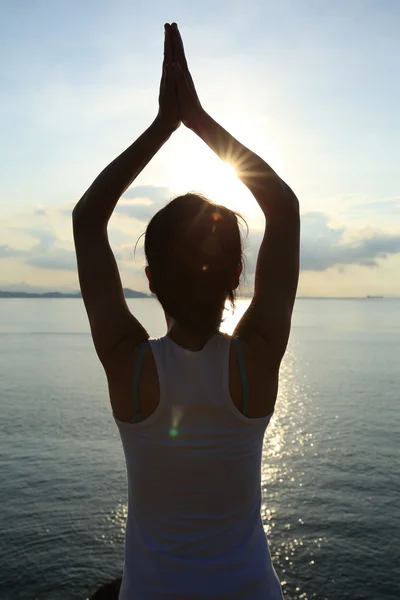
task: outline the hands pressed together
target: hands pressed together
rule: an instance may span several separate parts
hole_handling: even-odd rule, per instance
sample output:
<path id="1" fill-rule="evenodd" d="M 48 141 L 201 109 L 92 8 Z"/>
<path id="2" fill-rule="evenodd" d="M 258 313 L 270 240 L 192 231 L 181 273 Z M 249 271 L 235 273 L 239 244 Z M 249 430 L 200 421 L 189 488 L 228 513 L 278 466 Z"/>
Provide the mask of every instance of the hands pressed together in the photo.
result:
<path id="1" fill-rule="evenodd" d="M 189 128 L 193 129 L 204 111 L 200 103 L 186 60 L 182 39 L 176 23 L 167 24 L 165 26 L 164 56 L 159 98 L 159 110 L 158 117 L 172 132 L 179 127 L 181 122 Z"/>

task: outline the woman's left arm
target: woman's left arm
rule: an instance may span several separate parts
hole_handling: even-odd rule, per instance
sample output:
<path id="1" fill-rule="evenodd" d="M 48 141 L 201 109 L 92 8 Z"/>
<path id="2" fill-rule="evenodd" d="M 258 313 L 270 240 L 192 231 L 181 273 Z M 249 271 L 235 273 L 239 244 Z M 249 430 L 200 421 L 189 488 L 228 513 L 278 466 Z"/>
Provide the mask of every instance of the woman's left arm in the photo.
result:
<path id="1" fill-rule="evenodd" d="M 159 101 L 159 112 L 153 123 L 134 143 L 103 170 L 73 209 L 73 230 L 81 291 L 89 320 L 93 339 L 97 353 L 104 366 L 109 362 L 113 351 L 124 339 L 128 338 L 133 347 L 148 338 L 148 334 L 140 323 L 130 312 L 125 300 L 121 281 L 116 261 L 108 241 L 107 230 L 108 222 L 119 199 L 152 158 L 180 125 L 180 119 L 171 67 L 172 61 L 172 49 L 169 25 L 165 30 L 164 59 Z"/>

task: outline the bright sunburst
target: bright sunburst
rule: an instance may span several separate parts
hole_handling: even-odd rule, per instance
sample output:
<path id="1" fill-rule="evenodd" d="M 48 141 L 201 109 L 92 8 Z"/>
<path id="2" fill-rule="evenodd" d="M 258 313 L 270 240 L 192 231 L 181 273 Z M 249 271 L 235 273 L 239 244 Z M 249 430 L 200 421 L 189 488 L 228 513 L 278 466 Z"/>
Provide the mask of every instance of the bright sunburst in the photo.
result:
<path id="1" fill-rule="evenodd" d="M 224 200 L 230 204 L 237 204 L 240 193 L 241 192 L 240 185 L 235 168 L 232 164 L 218 160 L 208 171 L 205 179 L 204 184 L 207 189 L 210 196 L 221 202 Z"/>
<path id="2" fill-rule="evenodd" d="M 237 176 L 234 165 L 228 162 L 223 162 L 199 141 L 193 139 L 185 141 L 185 148 L 181 155 L 178 168 L 174 169 L 173 178 L 173 189 L 179 193 L 185 193 L 189 191 L 197 191 L 206 195 L 214 202 L 220 203 L 240 212 L 248 212 L 249 204 L 249 193 Z"/>

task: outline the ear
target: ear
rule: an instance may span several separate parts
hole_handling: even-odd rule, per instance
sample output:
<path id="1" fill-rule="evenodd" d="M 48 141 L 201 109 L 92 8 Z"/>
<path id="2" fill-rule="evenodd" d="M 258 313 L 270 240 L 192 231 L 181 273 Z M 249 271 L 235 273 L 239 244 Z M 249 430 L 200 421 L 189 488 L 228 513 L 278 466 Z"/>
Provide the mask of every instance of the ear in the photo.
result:
<path id="1" fill-rule="evenodd" d="M 149 288 L 150 292 L 154 293 L 153 287 L 152 284 L 152 274 L 149 266 L 146 266 L 145 269 L 145 273 L 149 283 Z"/>

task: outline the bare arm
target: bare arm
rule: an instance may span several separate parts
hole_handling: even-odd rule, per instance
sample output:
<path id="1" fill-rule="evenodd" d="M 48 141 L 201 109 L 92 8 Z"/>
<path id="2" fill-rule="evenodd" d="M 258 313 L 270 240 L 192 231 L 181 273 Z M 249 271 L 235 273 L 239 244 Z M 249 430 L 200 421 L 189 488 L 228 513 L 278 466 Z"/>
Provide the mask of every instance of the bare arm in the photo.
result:
<path id="1" fill-rule="evenodd" d="M 76 205 L 73 212 L 74 222 L 85 221 L 88 225 L 106 227 L 109 220 L 119 199 L 172 134 L 174 130 L 165 123 L 158 115 L 155 120 L 138 139 L 114 160 L 100 173 Z"/>
<path id="2" fill-rule="evenodd" d="M 160 110 L 155 120 L 145 132 L 126 150 L 101 172 L 74 208 L 73 213 L 73 229 L 80 285 L 91 328 L 94 343 L 99 357 L 103 364 L 107 363 L 114 349 L 122 340 L 129 338 L 133 346 L 147 338 L 148 334 L 137 320 L 130 312 L 126 303 L 116 261 L 108 241 L 107 224 L 120 197 L 171 135 L 180 123 L 172 72 L 172 49 L 169 26 L 166 29 L 164 65 L 159 98 Z"/>
<path id="3" fill-rule="evenodd" d="M 124 297 L 123 289 L 116 261 L 108 240 L 107 224 L 116 204 L 120 197 L 169 136 L 156 120 L 143 135 L 101 173 L 75 207 L 73 213 L 73 230 L 80 286 L 91 329 L 93 340 L 100 360 L 105 364 L 109 355 L 122 340 L 128 337 L 132 339 L 134 345 L 148 338 L 146 331 L 130 312 Z"/>
<path id="4" fill-rule="evenodd" d="M 274 364 L 279 364 L 285 352 L 289 336 L 292 312 L 297 288 L 299 269 L 299 235 L 300 231 L 299 204 L 295 195 L 289 187 L 264 160 L 241 144 L 205 112 L 200 103 L 187 64 L 179 31 L 173 25 L 174 54 L 178 59 L 174 66 L 174 70 L 182 121 L 200 137 L 221 159 L 231 162 L 237 171 L 238 176 L 253 194 L 265 216 L 266 224 L 263 240 L 260 247 L 256 268 L 254 297 L 248 309 L 235 330 L 234 335 L 242 338 L 263 354 L 267 354 Z"/>
<path id="5" fill-rule="evenodd" d="M 208 115 L 204 115 L 197 121 L 194 131 L 224 160 L 231 162 L 236 169 L 238 176 L 253 194 L 264 214 L 266 222 L 264 236 L 260 247 L 256 265 L 254 294 L 251 304 L 235 330 L 234 335 L 242 338 L 262 351 L 263 347 L 274 362 L 280 363 L 286 349 L 290 331 L 291 317 L 297 289 L 299 268 L 299 236 L 300 232 L 299 203 L 294 193 L 266 162 L 237 141 Z"/>

